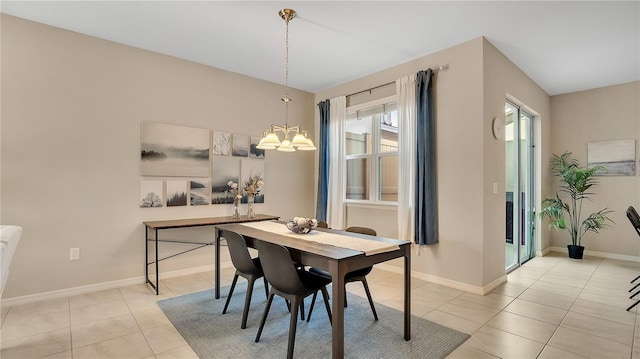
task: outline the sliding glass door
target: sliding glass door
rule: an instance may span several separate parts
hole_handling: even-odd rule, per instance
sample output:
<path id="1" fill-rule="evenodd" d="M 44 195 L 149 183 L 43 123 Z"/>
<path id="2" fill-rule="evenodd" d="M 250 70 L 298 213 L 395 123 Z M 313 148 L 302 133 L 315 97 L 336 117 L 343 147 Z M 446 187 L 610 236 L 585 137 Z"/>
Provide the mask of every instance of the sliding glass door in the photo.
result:
<path id="1" fill-rule="evenodd" d="M 508 272 L 530 259 L 533 253 L 532 247 L 534 234 L 534 225 L 535 221 L 533 169 L 534 160 L 533 129 L 533 123 L 534 117 L 514 104 L 506 101 L 505 108 L 505 141 L 506 195 L 506 233 L 505 256 L 505 268 Z"/>

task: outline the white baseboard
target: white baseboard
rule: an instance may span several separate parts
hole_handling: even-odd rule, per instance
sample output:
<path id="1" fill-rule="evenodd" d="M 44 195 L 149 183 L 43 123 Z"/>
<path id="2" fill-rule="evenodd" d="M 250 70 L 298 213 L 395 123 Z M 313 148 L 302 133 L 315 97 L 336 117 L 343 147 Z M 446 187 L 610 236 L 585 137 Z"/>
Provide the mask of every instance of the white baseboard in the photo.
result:
<path id="1" fill-rule="evenodd" d="M 45 300 L 49 300 L 68 297 L 104 290 L 145 283 L 144 276 L 87 285 L 46 292 L 23 296 L 3 299 L 0 302 L 0 306 L 7 307 L 31 303 Z M 214 271 L 214 264 L 166 272 L 160 272 L 160 280 L 210 271 Z M 229 268 L 233 266 L 231 262 L 220 262 L 220 269 Z"/>
<path id="2" fill-rule="evenodd" d="M 640 257 L 638 256 L 624 255 L 612 253 L 585 250 L 584 255 L 597 257 L 610 259 L 627 261 L 636 262 L 640 262 Z M 567 247 L 547 247 L 551 251 L 565 253 L 567 253 Z"/>
<path id="3" fill-rule="evenodd" d="M 444 278 L 437 276 L 414 271 L 411 271 L 411 277 L 434 283 L 476 294 L 485 295 L 498 286 L 507 281 L 506 274 L 495 280 L 489 284 L 483 287 L 477 286 Z M 396 274 L 404 274 L 404 269 L 402 268 L 386 264 L 377 264 L 375 268 L 395 273 Z"/>
<path id="4" fill-rule="evenodd" d="M 87 285 L 17 297 L 8 298 L 0 300 L 0 306 L 13 306 L 31 303 L 46 300 L 56 299 L 105 290 L 144 283 L 145 279 L 144 276 Z M 411 276 L 415 278 L 476 294 L 485 295 L 498 286 L 507 281 L 506 275 L 504 275 L 485 286 L 481 287 L 436 276 L 419 272 L 412 271 Z M 179 270 L 166 272 L 160 272 L 161 280 L 171 278 L 215 270 L 213 265 L 202 266 Z M 404 270 L 402 268 L 386 264 L 377 264 L 375 268 L 398 274 L 403 274 Z M 232 262 L 228 261 L 220 263 L 221 270 L 233 267 Z M 558 247 L 553 247 L 559 251 L 563 249 Z M 637 262 L 640 258 L 635 257 Z"/>
<path id="5" fill-rule="evenodd" d="M 541 251 L 536 251 L 535 255 L 539 257 L 545 256 L 546 255 L 551 251 L 550 248 L 551 247 L 547 247 Z"/>

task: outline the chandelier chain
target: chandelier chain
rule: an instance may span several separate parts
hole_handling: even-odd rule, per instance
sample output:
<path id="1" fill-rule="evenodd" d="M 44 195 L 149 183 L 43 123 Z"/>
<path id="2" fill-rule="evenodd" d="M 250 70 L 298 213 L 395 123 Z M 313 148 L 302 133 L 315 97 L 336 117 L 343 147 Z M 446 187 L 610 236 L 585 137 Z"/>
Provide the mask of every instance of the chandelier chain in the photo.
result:
<path id="1" fill-rule="evenodd" d="M 285 103 L 285 125 L 288 125 L 288 105 L 290 100 L 288 92 L 288 78 L 289 72 L 288 68 L 289 58 L 289 19 L 287 16 L 285 19 L 286 26 L 285 24 L 285 96 L 283 100 Z"/>

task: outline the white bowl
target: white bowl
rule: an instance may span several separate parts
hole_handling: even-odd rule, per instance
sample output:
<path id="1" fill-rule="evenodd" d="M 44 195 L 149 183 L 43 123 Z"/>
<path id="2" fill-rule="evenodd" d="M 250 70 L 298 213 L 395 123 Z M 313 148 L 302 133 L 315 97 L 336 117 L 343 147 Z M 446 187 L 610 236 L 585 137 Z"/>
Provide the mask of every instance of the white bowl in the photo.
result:
<path id="1" fill-rule="evenodd" d="M 296 218 L 289 220 L 285 222 L 286 227 L 291 231 L 295 233 L 301 234 L 305 234 L 310 232 L 317 227 L 317 220 L 313 219 L 304 218 L 300 218 L 296 217 Z"/>

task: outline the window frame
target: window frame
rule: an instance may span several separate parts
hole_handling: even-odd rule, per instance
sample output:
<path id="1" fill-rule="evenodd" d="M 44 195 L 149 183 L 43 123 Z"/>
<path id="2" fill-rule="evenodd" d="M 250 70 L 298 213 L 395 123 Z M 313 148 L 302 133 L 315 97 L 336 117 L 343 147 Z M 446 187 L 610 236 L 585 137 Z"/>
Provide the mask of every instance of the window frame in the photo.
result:
<path id="1" fill-rule="evenodd" d="M 399 149 L 394 152 L 389 151 L 385 152 L 380 150 L 381 144 L 381 123 L 379 115 L 373 115 L 371 137 L 372 135 L 372 149 L 371 153 L 347 155 L 345 151 L 345 163 L 344 180 L 346 185 L 347 175 L 346 166 L 347 160 L 356 159 L 368 159 L 369 163 L 369 170 L 367 174 L 369 183 L 368 194 L 369 199 L 348 199 L 345 191 L 344 201 L 347 205 L 351 204 L 381 206 L 397 206 L 398 201 L 385 201 L 378 199 L 381 197 L 380 162 L 383 157 L 399 156 Z M 346 111 L 347 115 L 362 110 L 390 103 L 397 103 L 397 95 L 394 95 L 347 107 Z M 346 125 L 345 128 L 345 136 L 343 140 L 346 140 Z"/>

